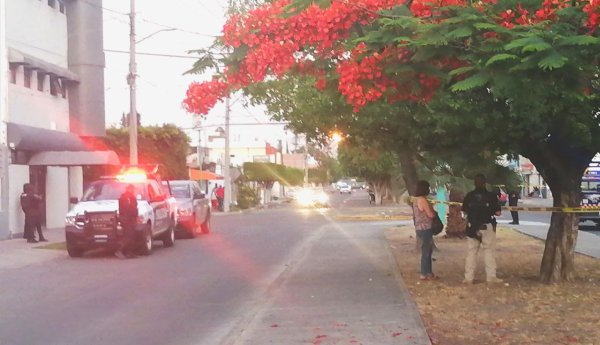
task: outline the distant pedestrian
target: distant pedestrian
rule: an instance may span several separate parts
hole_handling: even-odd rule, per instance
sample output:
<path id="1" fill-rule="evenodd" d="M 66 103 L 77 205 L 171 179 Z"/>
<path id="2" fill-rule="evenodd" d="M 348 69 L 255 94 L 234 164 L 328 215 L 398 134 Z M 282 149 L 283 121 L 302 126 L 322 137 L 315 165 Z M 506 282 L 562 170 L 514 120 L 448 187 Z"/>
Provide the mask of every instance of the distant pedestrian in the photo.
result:
<path id="1" fill-rule="evenodd" d="M 370 189 L 368 190 L 369 198 L 369 204 L 376 204 L 376 197 L 374 192 Z"/>
<path id="2" fill-rule="evenodd" d="M 430 193 L 430 184 L 426 181 L 422 180 L 417 183 L 415 196 L 412 202 L 414 223 L 417 237 L 421 243 L 420 280 L 432 280 L 438 278 L 433 274 L 432 267 L 432 254 L 434 245 L 433 243 L 432 220 L 435 216 L 435 213 L 430 203 L 428 202 L 427 197 Z"/>
<path id="3" fill-rule="evenodd" d="M 465 275 L 463 283 L 472 284 L 474 279 L 477 255 L 481 246 L 483 248 L 485 265 L 486 277 L 487 282 L 493 283 L 502 282 L 502 280 L 496 277 L 496 263 L 495 256 L 496 234 L 496 220 L 494 216 L 501 216 L 501 211 L 496 194 L 486 189 L 486 180 L 484 174 L 477 174 L 474 178 L 475 189 L 466 195 L 463 202 L 462 211 L 467 215 L 467 227 L 466 231 L 467 239 L 467 255 L 465 265 Z"/>
<path id="4" fill-rule="evenodd" d="M 514 207 L 518 206 L 519 194 L 519 193 L 513 191 L 509 194 L 508 198 L 508 202 L 509 206 Z M 518 211 L 514 211 L 512 210 L 510 211 L 512 218 L 512 222 L 508 223 L 510 224 L 517 225 L 519 224 L 519 216 Z"/>
<path id="5" fill-rule="evenodd" d="M 131 258 L 136 256 L 134 252 L 135 234 L 138 215 L 138 208 L 137 199 L 135 195 L 135 187 L 131 184 L 129 184 L 119 198 L 119 220 L 123 233 L 119 242 L 119 246 L 115 254 L 118 258 Z"/>
<path id="6" fill-rule="evenodd" d="M 29 183 L 25 183 L 23 186 L 23 192 L 20 197 L 20 201 L 21 207 L 25 215 L 24 234 L 24 238 L 30 243 L 38 243 L 35 239 L 35 230 L 37 230 L 39 237 L 39 241 L 48 241 L 43 235 L 41 227 L 42 208 L 42 198 L 34 193 L 33 186 Z"/>
<path id="7" fill-rule="evenodd" d="M 218 186 L 215 192 L 217 198 L 218 204 L 218 208 L 221 212 L 222 211 L 224 210 L 223 205 L 224 207 L 224 195 L 225 191 L 223 186 Z"/>

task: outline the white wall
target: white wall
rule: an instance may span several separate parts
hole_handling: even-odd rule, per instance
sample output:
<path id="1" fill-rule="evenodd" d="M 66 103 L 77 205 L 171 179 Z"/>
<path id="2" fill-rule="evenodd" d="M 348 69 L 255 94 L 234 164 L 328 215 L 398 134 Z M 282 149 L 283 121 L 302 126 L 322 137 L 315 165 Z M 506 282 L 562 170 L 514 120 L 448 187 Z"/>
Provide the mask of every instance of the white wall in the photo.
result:
<path id="1" fill-rule="evenodd" d="M 24 220 L 24 214 L 20 205 L 20 196 L 22 193 L 24 184 L 29 182 L 29 166 L 23 165 L 9 165 L 9 169 L 8 177 L 10 182 L 9 185 L 8 195 L 9 201 L 8 203 L 9 221 L 8 225 L 9 233 L 19 233 L 23 232 Z"/>
<path id="2" fill-rule="evenodd" d="M 55 8 L 50 7 L 46 0 L 6 0 L 6 24 L 6 40 L 7 46 L 47 62 L 68 69 L 68 39 L 66 15 L 59 11 L 57 0 Z M 63 131 L 69 131 L 69 110 L 68 99 L 63 98 L 60 94 L 56 96 L 51 95 L 49 91 L 50 86 L 49 77 L 45 76 L 44 91 L 38 91 L 37 82 L 37 73 L 32 71 L 31 88 L 24 87 L 24 67 L 18 67 L 17 84 L 8 83 L 8 96 L 9 102 L 7 111 L 8 121 L 21 124 L 48 129 Z"/>
<path id="3" fill-rule="evenodd" d="M 16 84 L 9 83 L 8 94 L 10 101 L 8 105 L 8 116 L 10 122 L 53 130 L 57 130 L 65 132 L 69 131 L 69 108 L 68 99 L 63 98 L 60 93 L 56 96 L 50 94 L 48 90 L 49 86 L 48 78 L 46 78 L 45 86 L 46 90 L 42 92 L 37 90 L 37 78 L 36 73 L 32 73 L 32 88 L 25 87 L 23 81 L 23 68 L 21 67 L 18 74 Z"/>
<path id="4" fill-rule="evenodd" d="M 69 181 L 69 197 L 77 197 L 79 201 L 83 195 L 83 171 L 82 167 L 68 167 Z"/>
<path id="5" fill-rule="evenodd" d="M 64 167 L 47 167 L 46 188 L 46 228 L 58 228 L 64 226 L 64 218 L 69 209 L 69 205 L 68 201 L 69 195 L 69 169 Z"/>
<path id="6" fill-rule="evenodd" d="M 66 15 L 60 12 L 58 8 L 58 0 L 56 2 L 56 8 L 49 7 L 47 0 L 6 0 L 6 13 L 10 13 L 6 17 L 7 40 L 8 46 L 12 47 L 20 51 L 61 67 L 68 68 L 67 51 L 68 45 L 67 22 Z"/>

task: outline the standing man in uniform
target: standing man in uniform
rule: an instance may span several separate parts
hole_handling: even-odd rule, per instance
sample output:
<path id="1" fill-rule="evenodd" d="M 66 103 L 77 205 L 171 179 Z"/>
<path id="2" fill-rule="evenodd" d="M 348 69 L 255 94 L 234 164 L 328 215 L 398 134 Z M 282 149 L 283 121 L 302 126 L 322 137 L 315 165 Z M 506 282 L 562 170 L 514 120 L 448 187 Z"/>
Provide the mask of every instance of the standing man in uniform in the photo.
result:
<path id="1" fill-rule="evenodd" d="M 508 205 L 516 207 L 518 204 L 519 195 L 517 192 L 513 191 L 509 194 L 508 199 Z M 510 211 L 512 217 L 512 221 L 508 224 L 519 225 L 519 218 L 518 211 L 514 211 Z"/>
<path id="2" fill-rule="evenodd" d="M 34 193 L 33 186 L 29 183 L 25 183 L 23 186 L 23 192 L 20 197 L 20 201 L 21 207 L 25 215 L 24 234 L 24 238 L 30 243 L 38 243 L 35 239 L 35 230 L 36 228 L 39 236 L 39 241 L 47 241 L 43 235 L 41 227 L 41 218 L 42 214 L 41 212 L 42 198 Z"/>
<path id="3" fill-rule="evenodd" d="M 498 283 L 503 281 L 496 277 L 496 264 L 495 255 L 496 233 L 496 220 L 494 216 L 501 216 L 501 209 L 496 195 L 486 189 L 486 180 L 484 174 L 477 174 L 474 178 L 475 189 L 466 195 L 462 206 L 462 211 L 466 214 L 467 220 L 467 226 L 466 231 L 467 237 L 467 254 L 465 266 L 465 275 L 463 283 L 472 284 L 474 280 L 477 256 L 480 247 L 483 247 L 486 276 L 487 283 Z"/>
<path id="4" fill-rule="evenodd" d="M 135 195 L 135 188 L 132 184 L 128 184 L 125 191 L 119 198 L 119 219 L 123 232 L 119 247 L 115 254 L 118 258 L 133 258 L 135 255 L 133 246 L 135 238 L 135 231 L 138 215 L 138 210 L 137 199 Z"/>

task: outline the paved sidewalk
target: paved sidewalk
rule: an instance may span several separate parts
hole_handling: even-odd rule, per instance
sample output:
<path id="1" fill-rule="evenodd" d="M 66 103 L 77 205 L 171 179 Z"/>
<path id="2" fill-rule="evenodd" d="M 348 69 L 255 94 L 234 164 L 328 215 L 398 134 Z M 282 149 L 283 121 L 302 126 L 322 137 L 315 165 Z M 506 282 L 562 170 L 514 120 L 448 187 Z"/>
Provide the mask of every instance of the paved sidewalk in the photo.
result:
<path id="1" fill-rule="evenodd" d="M 11 269 L 24 267 L 58 257 L 62 257 L 68 255 L 65 250 L 40 249 L 39 247 L 48 245 L 61 243 L 65 241 L 64 228 L 56 228 L 52 229 L 43 229 L 43 233 L 48 242 L 29 243 L 22 238 L 22 234 L 17 234 L 14 239 L 0 240 L 0 270 L 5 269 Z M 37 239 L 37 231 L 36 236 Z"/>

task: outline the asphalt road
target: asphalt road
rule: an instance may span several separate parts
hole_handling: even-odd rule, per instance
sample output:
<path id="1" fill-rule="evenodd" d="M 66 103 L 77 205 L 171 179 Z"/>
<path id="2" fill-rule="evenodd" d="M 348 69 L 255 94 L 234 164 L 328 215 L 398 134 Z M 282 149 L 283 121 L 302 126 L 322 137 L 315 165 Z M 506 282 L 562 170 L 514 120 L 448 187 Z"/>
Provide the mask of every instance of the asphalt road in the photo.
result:
<path id="1" fill-rule="evenodd" d="M 268 311 L 281 313 L 281 308 L 269 309 L 282 300 L 290 312 L 279 316 L 300 317 L 310 308 L 327 303 L 340 319 L 348 318 L 347 324 L 356 323 L 356 336 L 361 334 L 360 328 L 368 337 L 390 337 L 391 333 L 418 331 L 415 321 L 402 314 L 407 302 L 400 293 L 386 253 L 381 225 L 364 226 L 348 223 L 336 223 L 318 210 L 299 210 L 287 207 L 253 213 L 213 217 L 213 233 L 188 240 L 177 240 L 174 248 L 164 248 L 157 241 L 152 256 L 121 261 L 110 254 L 96 254 L 75 260 L 65 256 L 18 269 L 9 269 L 2 272 L 0 287 L 0 345 L 137 344 L 260 344 L 251 339 L 272 339 L 246 325 L 261 323 L 255 315 Z M 289 339 L 300 331 L 311 331 L 296 328 L 296 333 L 280 332 L 277 344 L 300 343 L 307 338 Z M 313 301 L 299 300 L 292 303 L 287 299 L 267 298 L 272 295 L 281 296 L 282 285 L 296 296 L 303 296 Z M 351 317 L 356 295 L 362 298 L 355 320 Z M 333 195 L 334 205 L 341 205 L 348 196 Z M 416 332 L 406 344 L 425 344 L 429 341 L 414 342 L 420 336 Z M 386 321 L 376 333 L 371 327 L 378 319 Z M 309 254 L 313 250 L 326 260 L 314 261 Z M 372 290 L 372 279 L 378 279 L 377 290 Z M 343 295 L 339 290 L 339 282 L 348 289 Z M 359 240 L 367 244 L 360 250 Z M 239 329 L 247 329 L 242 337 Z M 346 260 L 335 260 L 342 255 Z"/>

